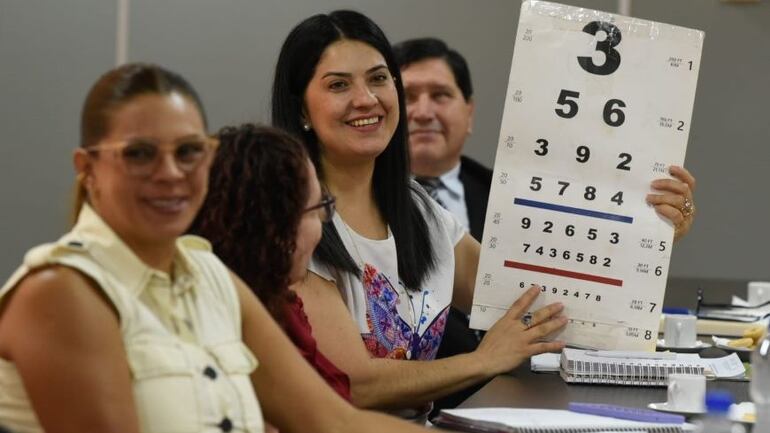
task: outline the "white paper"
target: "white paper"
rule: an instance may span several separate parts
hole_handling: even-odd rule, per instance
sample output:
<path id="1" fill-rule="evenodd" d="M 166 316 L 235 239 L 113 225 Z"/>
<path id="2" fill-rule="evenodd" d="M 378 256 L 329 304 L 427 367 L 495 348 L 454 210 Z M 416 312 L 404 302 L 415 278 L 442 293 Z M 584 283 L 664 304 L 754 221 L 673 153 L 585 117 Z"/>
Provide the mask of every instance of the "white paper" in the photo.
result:
<path id="1" fill-rule="evenodd" d="M 745 376 L 745 368 L 742 362 L 736 353 L 731 353 L 730 355 L 718 358 L 704 358 L 702 360 L 707 369 L 711 371 L 717 378 L 739 378 Z"/>
<path id="2" fill-rule="evenodd" d="M 733 295 L 731 304 L 735 306 L 748 307 L 750 306 L 747 300 L 745 300 L 737 296 Z"/>
<path id="3" fill-rule="evenodd" d="M 653 179 L 668 177 L 668 165 L 683 165 L 704 34 L 700 31 L 547 2 L 525 1 L 522 7 L 495 164 L 471 319 L 472 328 L 488 329 L 531 284 L 540 284 L 544 289 L 532 311 L 551 302 L 563 302 L 570 324 L 558 338 L 574 346 L 599 349 L 654 350 L 673 237 L 673 226 L 644 201 Z M 589 71 L 582 64 L 612 65 L 613 51 L 621 57 L 616 70 L 603 76 Z M 613 44 L 610 58 L 596 48 L 603 43 Z"/>
<path id="4" fill-rule="evenodd" d="M 656 368 L 669 366 L 673 365 L 685 367 L 706 367 L 706 365 L 697 353 L 676 353 L 674 358 L 659 359 L 639 358 L 616 358 L 612 357 L 599 358 L 588 354 L 591 353 L 580 349 L 571 349 L 567 348 L 563 353 L 568 360 L 577 362 L 592 363 L 620 364 L 620 363 L 637 365 Z M 615 375 L 624 375 L 625 371 L 616 371 Z M 612 375 L 612 372 L 603 371 L 602 374 L 607 374 Z"/>
<path id="5" fill-rule="evenodd" d="M 477 409 L 455 409 L 442 411 L 451 415 L 473 420 L 496 423 L 511 427 L 524 428 L 584 428 L 588 429 L 615 428 L 620 429 L 638 427 L 643 431 L 655 427 L 672 427 L 672 424 L 661 424 L 619 419 L 573 412 L 565 410 L 537 409 L 495 408 L 479 408 Z M 678 425 L 686 431 L 692 426 L 686 423 Z"/>
<path id="6" fill-rule="evenodd" d="M 560 368 L 560 353 L 543 353 L 531 357 L 531 371 L 538 372 L 558 372 Z"/>
<path id="7" fill-rule="evenodd" d="M 736 353 L 718 358 L 702 358 L 696 353 L 675 353 L 675 357 L 671 359 L 629 358 L 608 357 L 600 358 L 591 355 L 589 351 L 565 348 L 563 353 L 568 360 L 577 362 L 610 364 L 615 363 L 623 363 L 655 368 L 664 367 L 671 365 L 693 367 L 702 367 L 706 369 L 706 375 L 713 376 L 717 378 L 730 378 L 743 377 L 746 369 Z M 601 375 L 624 375 L 626 371 L 618 371 L 614 373 L 608 370 L 602 370 Z"/>

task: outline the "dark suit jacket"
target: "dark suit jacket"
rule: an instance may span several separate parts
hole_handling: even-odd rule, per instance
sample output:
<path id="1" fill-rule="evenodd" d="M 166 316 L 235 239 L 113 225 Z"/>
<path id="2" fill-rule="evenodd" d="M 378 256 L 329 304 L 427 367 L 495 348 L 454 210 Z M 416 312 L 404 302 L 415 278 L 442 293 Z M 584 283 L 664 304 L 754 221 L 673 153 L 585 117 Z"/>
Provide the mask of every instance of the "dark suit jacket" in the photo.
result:
<path id="1" fill-rule="evenodd" d="M 462 156 L 459 178 L 463 185 L 465 192 L 465 200 L 468 213 L 470 228 L 470 234 L 477 240 L 481 242 L 492 178 L 492 170 L 465 156 Z"/>

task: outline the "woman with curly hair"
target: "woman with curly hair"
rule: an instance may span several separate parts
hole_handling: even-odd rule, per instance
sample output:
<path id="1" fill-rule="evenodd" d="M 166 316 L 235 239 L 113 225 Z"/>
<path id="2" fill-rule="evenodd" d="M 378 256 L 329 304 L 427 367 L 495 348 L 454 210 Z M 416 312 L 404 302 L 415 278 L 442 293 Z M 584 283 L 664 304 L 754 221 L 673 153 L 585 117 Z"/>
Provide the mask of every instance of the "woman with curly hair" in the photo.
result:
<path id="1" fill-rule="evenodd" d="M 318 351 L 300 298 L 288 286 L 304 279 L 314 249 L 321 237 L 321 223 L 330 221 L 334 211 L 334 198 L 321 192 L 314 167 L 310 161 L 303 145 L 281 130 L 248 124 L 237 127 L 224 128 L 219 134 L 220 143 L 212 169 L 209 186 L 211 190 L 191 231 L 210 240 L 215 252 L 226 265 L 244 280 L 265 305 L 306 359 L 331 386 L 345 399 L 350 400 L 350 383 L 348 377 Z"/>

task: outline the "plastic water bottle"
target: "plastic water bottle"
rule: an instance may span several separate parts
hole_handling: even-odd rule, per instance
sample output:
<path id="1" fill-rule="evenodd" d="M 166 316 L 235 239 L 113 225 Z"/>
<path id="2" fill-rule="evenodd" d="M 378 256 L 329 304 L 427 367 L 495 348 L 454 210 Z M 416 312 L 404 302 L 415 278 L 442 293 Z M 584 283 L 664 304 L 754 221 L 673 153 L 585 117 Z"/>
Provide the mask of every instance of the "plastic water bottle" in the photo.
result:
<path id="1" fill-rule="evenodd" d="M 707 415 L 700 420 L 698 432 L 703 433 L 733 433 L 733 423 L 729 420 L 728 415 L 729 408 L 733 402 L 733 397 L 729 392 L 723 391 L 709 391 L 706 396 L 706 401 Z"/>
<path id="2" fill-rule="evenodd" d="M 770 334 L 766 334 L 764 338 L 759 342 L 756 349 L 751 356 L 751 373 L 750 394 L 756 409 L 756 419 L 753 430 L 755 432 L 770 432 Z"/>

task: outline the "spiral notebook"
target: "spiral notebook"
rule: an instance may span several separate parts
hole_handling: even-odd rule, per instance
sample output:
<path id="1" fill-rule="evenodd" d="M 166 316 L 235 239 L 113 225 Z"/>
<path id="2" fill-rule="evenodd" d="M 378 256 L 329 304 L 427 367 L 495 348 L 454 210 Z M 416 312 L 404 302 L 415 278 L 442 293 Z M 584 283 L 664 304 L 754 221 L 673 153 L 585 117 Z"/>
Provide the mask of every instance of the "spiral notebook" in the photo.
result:
<path id="1" fill-rule="evenodd" d="M 598 352 L 567 348 L 562 351 L 560 362 L 560 374 L 567 383 L 612 384 L 634 386 L 666 386 L 668 375 L 678 373 L 708 375 L 713 374 L 709 368 L 707 372 L 707 363 L 696 354 L 667 353 L 659 354 L 651 353 L 647 354 L 639 353 L 638 357 L 628 356 L 606 356 Z"/>
<path id="2" fill-rule="evenodd" d="M 579 433 L 612 432 L 679 433 L 695 431 L 691 424 L 660 424 L 625 420 L 572 412 L 565 410 L 502 408 L 501 408 L 481 408 L 477 409 L 464 409 L 442 410 L 439 415 L 434 421 L 435 425 L 453 430 L 474 433 Z"/>

